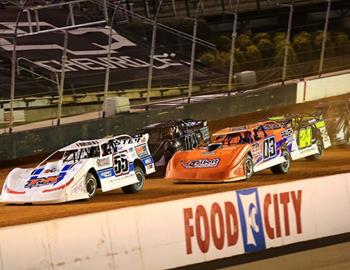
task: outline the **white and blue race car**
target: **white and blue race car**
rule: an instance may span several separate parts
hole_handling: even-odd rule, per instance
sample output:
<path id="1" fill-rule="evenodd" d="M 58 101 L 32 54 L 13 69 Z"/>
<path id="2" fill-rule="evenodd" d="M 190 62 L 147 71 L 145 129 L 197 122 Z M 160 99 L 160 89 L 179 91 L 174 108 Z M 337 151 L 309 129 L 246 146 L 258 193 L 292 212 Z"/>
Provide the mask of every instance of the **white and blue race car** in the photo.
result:
<path id="1" fill-rule="evenodd" d="M 16 168 L 10 172 L 5 181 L 0 198 L 0 202 L 18 204 L 31 203 L 35 204 L 54 203 L 58 203 L 76 200 L 87 199 L 93 198 L 98 187 L 104 192 L 120 188 L 126 193 L 136 193 L 143 189 L 145 179 L 145 175 L 155 172 L 154 162 L 147 145 L 148 135 L 143 135 L 145 136 L 133 138 L 128 135 L 123 135 L 110 138 L 91 140 L 78 141 L 55 152 L 43 161 L 35 168 L 28 169 Z"/>

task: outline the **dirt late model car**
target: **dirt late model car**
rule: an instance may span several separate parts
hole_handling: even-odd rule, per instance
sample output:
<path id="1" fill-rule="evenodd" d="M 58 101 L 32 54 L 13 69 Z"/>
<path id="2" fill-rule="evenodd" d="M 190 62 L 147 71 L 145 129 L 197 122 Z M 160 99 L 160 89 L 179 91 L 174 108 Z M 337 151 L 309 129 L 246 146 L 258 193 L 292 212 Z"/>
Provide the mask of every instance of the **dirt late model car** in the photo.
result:
<path id="1" fill-rule="evenodd" d="M 319 160 L 323 154 L 324 149 L 331 147 L 331 141 L 327 131 L 326 124 L 321 115 L 295 114 L 290 114 L 290 115 L 270 117 L 269 120 L 273 120 L 278 122 L 287 128 L 289 127 L 293 128 L 294 136 L 297 142 L 297 147 L 292 148 L 291 155 L 293 161 L 298 159 L 305 158 L 308 160 Z"/>
<path id="2" fill-rule="evenodd" d="M 319 110 L 321 110 L 325 120 L 327 129 L 331 138 L 332 144 L 337 145 L 350 145 L 350 100 L 346 100 L 348 101 L 333 102 L 321 104 L 316 107 Z"/>
<path id="3" fill-rule="evenodd" d="M 162 122 L 149 125 L 139 130 L 136 135 L 140 136 L 143 134 L 149 134 L 149 139 L 148 143 L 152 155 L 155 162 L 156 168 L 159 173 L 164 175 L 167 164 L 175 152 L 182 150 L 189 150 L 201 145 L 208 144 L 210 140 L 209 130 L 207 125 L 207 121 L 203 120 L 198 120 L 187 119 L 183 120 L 178 120 Z"/>
<path id="4" fill-rule="evenodd" d="M 36 204 L 55 203 L 92 198 L 95 194 L 97 189 L 101 188 L 103 192 L 115 189 L 120 188 L 126 193 L 135 193 L 143 190 L 145 175 L 155 172 L 155 166 L 147 145 L 148 136 L 133 138 L 127 135 L 122 135 L 116 137 L 93 140 L 78 141 L 55 152 L 42 162 L 36 168 L 28 169 L 15 168 L 10 172 L 5 181 L 0 198 L 1 202 L 18 204 L 31 203 Z"/>
<path id="5" fill-rule="evenodd" d="M 290 135 L 291 130 L 283 127 L 279 124 L 272 121 L 253 124 L 254 125 L 223 129 L 214 134 L 212 139 L 213 143 L 205 147 L 199 147 L 190 151 L 178 151 L 169 162 L 167 167 L 166 178 L 178 181 L 196 182 L 222 182 L 249 179 L 256 172 L 269 168 L 276 174 L 283 174 L 288 172 L 291 160 L 290 153 L 294 138 Z"/>

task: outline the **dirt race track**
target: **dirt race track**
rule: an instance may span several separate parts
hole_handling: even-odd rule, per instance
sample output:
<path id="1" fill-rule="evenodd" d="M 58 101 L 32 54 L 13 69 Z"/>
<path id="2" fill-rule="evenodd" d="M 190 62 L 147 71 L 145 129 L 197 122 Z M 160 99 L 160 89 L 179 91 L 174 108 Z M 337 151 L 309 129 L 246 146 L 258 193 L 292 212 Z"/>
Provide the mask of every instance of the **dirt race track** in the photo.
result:
<path id="1" fill-rule="evenodd" d="M 251 180 L 228 183 L 212 184 L 176 184 L 171 181 L 163 179 L 147 179 L 144 190 L 141 193 L 128 195 L 119 190 L 103 193 L 99 192 L 93 200 L 73 202 L 56 205 L 10 205 L 0 204 L 0 227 L 47 220 L 75 215 L 119 208 L 165 201 L 232 190 L 241 189 L 257 186 L 275 184 L 306 178 L 350 172 L 350 148 L 332 147 L 326 150 L 324 155 L 320 161 L 297 161 L 292 163 L 291 170 L 287 175 L 274 175 L 268 170 L 255 174 Z M 307 111 L 313 107 L 309 105 L 297 106 L 270 111 L 265 111 L 238 117 L 211 122 L 209 124 L 212 132 L 224 127 L 238 125 L 256 121 L 268 115 L 275 115 L 284 112 L 302 112 Z M 13 167 L 8 167 L 0 169 L 0 185 L 2 188 L 5 177 Z M 20 167 L 30 167 L 36 164 L 27 164 Z"/>

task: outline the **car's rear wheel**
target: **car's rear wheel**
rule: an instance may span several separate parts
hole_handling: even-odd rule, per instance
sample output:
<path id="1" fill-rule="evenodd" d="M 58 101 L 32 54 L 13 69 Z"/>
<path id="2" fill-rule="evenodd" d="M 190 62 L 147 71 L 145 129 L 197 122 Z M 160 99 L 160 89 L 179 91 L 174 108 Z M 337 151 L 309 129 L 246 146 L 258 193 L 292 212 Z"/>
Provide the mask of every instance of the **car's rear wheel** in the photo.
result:
<path id="1" fill-rule="evenodd" d="M 92 173 L 87 173 L 85 181 L 86 190 L 88 194 L 89 198 L 90 199 L 94 197 L 96 193 L 97 189 L 97 181 L 95 177 Z"/>
<path id="2" fill-rule="evenodd" d="M 135 172 L 135 174 L 139 182 L 122 188 L 123 192 L 127 194 L 136 193 L 142 191 L 144 185 L 145 179 L 145 172 L 139 166 L 135 166 L 134 170 Z"/>
<path id="3" fill-rule="evenodd" d="M 272 167 L 271 168 L 272 173 L 275 174 L 284 174 L 288 173 L 290 166 L 291 162 L 291 158 L 290 153 L 286 150 L 282 150 L 282 156 L 284 157 L 285 161 L 283 163 L 276 165 Z"/>
<path id="4" fill-rule="evenodd" d="M 324 150 L 323 143 L 319 140 L 318 139 L 316 143 L 319 153 L 317 154 L 311 155 L 313 156 L 306 157 L 306 160 L 313 161 L 315 161 L 320 160 L 323 154 Z"/>
<path id="5" fill-rule="evenodd" d="M 254 172 L 254 166 L 253 162 L 252 157 L 248 155 L 249 156 L 246 156 L 244 163 L 245 172 L 246 180 L 248 180 L 253 176 Z"/>

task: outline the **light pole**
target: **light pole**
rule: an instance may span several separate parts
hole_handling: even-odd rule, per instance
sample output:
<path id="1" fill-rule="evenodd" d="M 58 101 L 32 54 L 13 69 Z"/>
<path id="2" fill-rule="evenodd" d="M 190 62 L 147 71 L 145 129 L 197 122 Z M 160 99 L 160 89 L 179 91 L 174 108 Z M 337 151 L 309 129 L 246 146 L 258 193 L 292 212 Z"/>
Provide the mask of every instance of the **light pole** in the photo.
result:
<path id="1" fill-rule="evenodd" d="M 107 102 L 109 84 L 110 74 L 110 66 L 111 50 L 112 38 L 113 30 L 112 26 L 116 15 L 116 11 L 117 11 L 122 1 L 119 1 L 115 7 L 114 8 L 113 14 L 109 25 L 109 30 L 110 30 L 109 34 L 108 43 L 107 62 L 105 77 L 104 88 L 104 97 L 103 110 L 102 117 L 105 118 L 107 109 Z"/>
<path id="2" fill-rule="evenodd" d="M 163 0 L 160 0 L 157 9 L 154 19 L 153 23 L 152 38 L 150 56 L 150 60 L 148 76 L 147 90 L 146 101 L 146 110 L 148 110 L 150 101 L 150 94 L 152 87 L 152 81 L 153 71 L 154 59 L 155 47 L 156 39 L 157 23 L 160 10 Z"/>
<path id="3" fill-rule="evenodd" d="M 283 67 L 282 76 L 282 83 L 284 84 L 286 77 L 287 71 L 288 57 L 290 42 L 291 29 L 292 25 L 293 13 L 293 4 L 288 4 L 290 5 L 282 5 L 289 7 L 289 13 L 288 26 L 286 39 L 284 53 Z"/>
<path id="4" fill-rule="evenodd" d="M 237 0 L 236 5 L 235 12 L 233 13 L 234 15 L 233 28 L 231 40 L 230 62 L 229 70 L 228 89 L 228 96 L 230 96 L 232 90 L 232 86 L 233 68 L 234 60 L 235 48 L 237 33 L 237 27 L 238 15 L 238 11 L 240 0 Z"/>
<path id="5" fill-rule="evenodd" d="M 19 20 L 21 16 L 25 6 L 27 2 L 27 0 L 25 0 L 22 4 L 19 11 L 17 15 L 14 32 L 13 42 L 13 46 L 11 64 L 11 77 L 10 98 L 10 111 L 9 128 L 9 132 L 11 135 L 13 128 L 13 119 L 15 91 L 16 73 L 16 65 L 17 61 L 16 60 L 17 56 L 16 55 L 17 37 L 17 33 Z"/>
<path id="6" fill-rule="evenodd" d="M 15 29 L 15 35 L 13 41 L 13 45 L 12 58 L 11 63 L 12 61 L 11 68 L 11 79 L 10 98 L 10 112 L 9 127 L 9 131 L 10 135 L 12 133 L 13 125 L 13 116 L 14 106 L 15 90 L 16 70 L 16 45 L 17 41 L 16 34 L 17 26 Z"/>
<path id="7" fill-rule="evenodd" d="M 326 45 L 328 30 L 329 19 L 331 6 L 331 0 L 327 0 L 328 4 L 327 6 L 327 10 L 325 22 L 323 34 L 322 45 L 320 57 L 319 69 L 318 73 L 320 78 L 323 71 L 324 61 L 324 57 L 325 53 Z"/>
<path id="8" fill-rule="evenodd" d="M 66 30 L 64 32 L 64 46 L 62 55 L 61 68 L 61 74 L 59 92 L 59 100 L 58 104 L 57 121 L 57 126 L 59 126 L 61 122 L 62 111 L 63 97 L 64 88 L 65 78 L 65 69 L 67 58 L 67 54 L 68 38 L 68 34 Z"/>
<path id="9" fill-rule="evenodd" d="M 190 103 L 190 101 L 192 94 L 193 81 L 194 65 L 195 56 L 196 42 L 197 34 L 198 20 L 198 16 L 199 10 L 202 4 L 202 0 L 199 0 L 196 8 L 194 22 L 193 32 L 192 43 L 191 55 L 190 70 L 189 76 L 188 95 L 188 103 Z"/>

